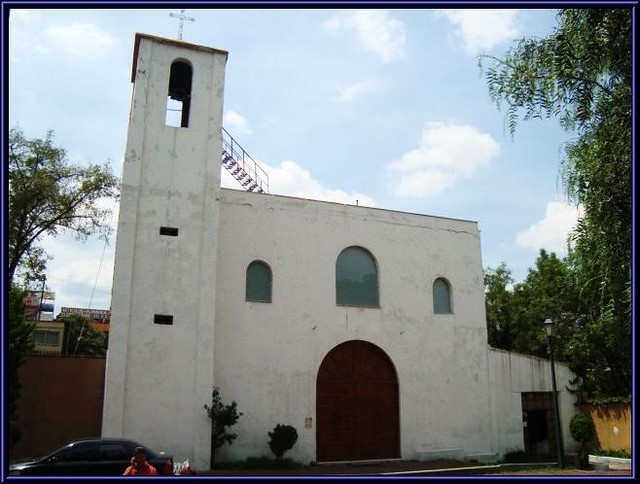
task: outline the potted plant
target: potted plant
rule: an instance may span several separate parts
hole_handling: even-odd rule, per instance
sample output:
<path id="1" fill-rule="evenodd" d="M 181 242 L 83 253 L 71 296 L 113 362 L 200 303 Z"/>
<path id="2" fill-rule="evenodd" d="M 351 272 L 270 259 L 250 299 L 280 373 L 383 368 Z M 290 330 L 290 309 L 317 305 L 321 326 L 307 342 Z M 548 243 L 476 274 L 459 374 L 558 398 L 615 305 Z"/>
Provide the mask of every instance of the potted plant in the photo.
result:
<path id="1" fill-rule="evenodd" d="M 584 469 L 588 468 L 588 460 L 587 445 L 593 440 L 596 435 L 595 426 L 591 416 L 588 414 L 580 413 L 573 416 L 570 421 L 570 432 L 572 437 L 581 444 L 580 452 L 576 459 L 576 468 L 580 469 Z"/>

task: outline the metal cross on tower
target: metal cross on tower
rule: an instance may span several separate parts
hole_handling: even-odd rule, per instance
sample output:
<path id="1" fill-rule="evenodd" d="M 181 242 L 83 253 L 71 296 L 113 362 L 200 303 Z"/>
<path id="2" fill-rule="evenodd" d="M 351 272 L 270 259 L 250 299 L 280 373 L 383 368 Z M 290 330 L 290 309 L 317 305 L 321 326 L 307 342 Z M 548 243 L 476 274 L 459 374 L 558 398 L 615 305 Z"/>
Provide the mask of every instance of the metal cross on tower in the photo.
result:
<path id="1" fill-rule="evenodd" d="M 183 31 L 184 21 L 186 20 L 190 21 L 195 22 L 195 18 L 191 17 L 188 17 L 184 15 L 185 9 L 181 9 L 180 14 L 180 15 L 173 13 L 169 13 L 170 17 L 177 18 L 180 20 L 179 25 L 179 34 L 178 39 L 182 41 Z"/>

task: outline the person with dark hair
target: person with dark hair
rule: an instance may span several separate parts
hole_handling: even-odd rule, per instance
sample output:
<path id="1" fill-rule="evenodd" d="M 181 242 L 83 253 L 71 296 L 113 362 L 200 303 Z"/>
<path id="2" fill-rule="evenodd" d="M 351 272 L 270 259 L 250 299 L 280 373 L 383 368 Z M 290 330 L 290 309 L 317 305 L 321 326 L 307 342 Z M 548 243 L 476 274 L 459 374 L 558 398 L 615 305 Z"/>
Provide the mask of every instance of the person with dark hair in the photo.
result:
<path id="1" fill-rule="evenodd" d="M 137 447 L 134 451 L 131 460 L 131 465 L 127 468 L 123 474 L 124 476 L 137 475 L 158 475 L 157 469 L 146 461 L 146 450 L 142 447 Z"/>

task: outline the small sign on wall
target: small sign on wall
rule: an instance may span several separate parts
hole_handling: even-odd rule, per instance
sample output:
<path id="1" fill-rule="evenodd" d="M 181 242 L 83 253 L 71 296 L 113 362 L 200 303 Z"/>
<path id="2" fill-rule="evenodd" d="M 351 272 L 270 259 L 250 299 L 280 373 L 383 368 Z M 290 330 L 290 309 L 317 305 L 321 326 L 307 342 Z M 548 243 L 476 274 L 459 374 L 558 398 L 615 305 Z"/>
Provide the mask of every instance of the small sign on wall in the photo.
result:
<path id="1" fill-rule="evenodd" d="M 305 428 L 309 429 L 312 428 L 312 418 L 310 417 L 305 417 Z"/>

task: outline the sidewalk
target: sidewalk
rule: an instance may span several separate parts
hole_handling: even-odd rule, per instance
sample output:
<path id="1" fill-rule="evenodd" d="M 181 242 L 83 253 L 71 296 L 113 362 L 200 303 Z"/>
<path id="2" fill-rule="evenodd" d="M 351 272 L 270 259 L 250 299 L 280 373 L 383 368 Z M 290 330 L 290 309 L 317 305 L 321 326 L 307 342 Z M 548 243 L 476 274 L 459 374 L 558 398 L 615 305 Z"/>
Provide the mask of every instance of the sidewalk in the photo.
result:
<path id="1" fill-rule="evenodd" d="M 631 476 L 631 470 L 591 470 L 561 469 L 547 470 L 555 463 L 494 465 L 484 465 L 472 462 L 449 460 L 421 461 L 403 460 L 354 463 L 332 463 L 301 467 L 297 469 L 285 470 L 220 470 L 200 471 L 197 475 L 238 476 L 309 476 L 339 476 L 357 475 L 361 476 L 370 475 L 396 476 L 445 475 L 457 476 L 468 475 L 560 475 L 588 476 L 611 475 L 626 475 Z"/>
<path id="2" fill-rule="evenodd" d="M 219 470 L 215 469 L 199 472 L 200 475 L 301 475 L 334 475 L 381 474 L 407 472 L 446 470 L 471 466 L 471 463 L 451 460 L 439 460 L 426 462 L 405 460 L 390 460 L 390 461 L 334 463 L 324 463 L 287 470 Z"/>

